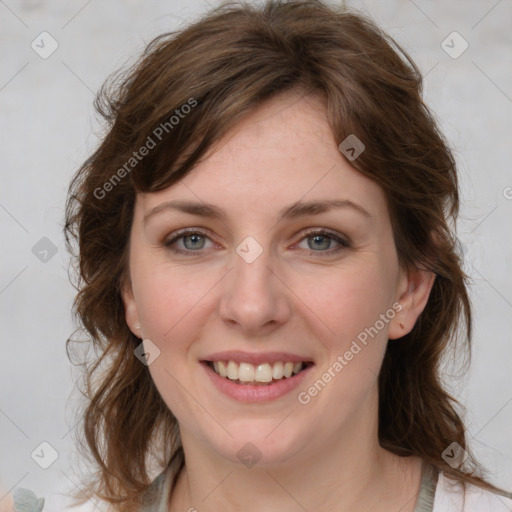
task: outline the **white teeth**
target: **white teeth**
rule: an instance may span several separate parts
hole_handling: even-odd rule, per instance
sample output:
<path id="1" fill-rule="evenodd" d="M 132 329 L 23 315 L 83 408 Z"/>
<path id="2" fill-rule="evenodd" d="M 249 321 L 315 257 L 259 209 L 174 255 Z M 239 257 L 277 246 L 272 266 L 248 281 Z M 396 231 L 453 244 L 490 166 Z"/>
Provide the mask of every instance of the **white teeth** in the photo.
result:
<path id="1" fill-rule="evenodd" d="M 254 380 L 258 382 L 271 382 L 273 378 L 272 375 L 272 369 L 269 363 L 264 363 L 257 366 L 255 374 L 255 378 Z"/>
<path id="2" fill-rule="evenodd" d="M 303 369 L 304 365 L 301 361 L 296 363 L 290 362 L 262 363 L 256 366 L 249 363 L 237 363 L 231 360 L 227 362 L 221 361 L 214 361 L 213 364 L 214 371 L 222 377 L 226 377 L 231 380 L 238 380 L 241 382 L 248 382 L 269 383 L 275 380 L 279 380 L 285 378 L 289 378 L 293 375 L 298 373 Z"/>
<path id="3" fill-rule="evenodd" d="M 238 380 L 238 366 L 234 361 L 230 361 L 228 362 L 227 371 L 227 377 L 231 380 Z"/>
<path id="4" fill-rule="evenodd" d="M 253 365 L 245 363 L 241 363 L 239 366 L 238 371 L 238 379 L 243 382 L 250 382 L 256 380 L 254 379 L 255 373 L 255 369 Z"/>
<path id="5" fill-rule="evenodd" d="M 283 370 L 283 363 L 281 362 L 276 362 L 273 366 L 272 375 L 274 379 L 282 379 L 284 375 Z"/>
<path id="6" fill-rule="evenodd" d="M 223 377 L 227 377 L 227 369 L 223 361 L 219 361 L 218 364 L 218 373 Z M 214 362 L 214 366 L 215 368 L 215 364 Z"/>

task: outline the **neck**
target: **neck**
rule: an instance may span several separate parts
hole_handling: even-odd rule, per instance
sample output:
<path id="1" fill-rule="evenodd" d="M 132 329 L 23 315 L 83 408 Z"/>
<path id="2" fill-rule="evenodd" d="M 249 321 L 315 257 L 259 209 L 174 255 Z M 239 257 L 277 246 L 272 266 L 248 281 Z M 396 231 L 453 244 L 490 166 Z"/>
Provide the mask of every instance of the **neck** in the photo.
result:
<path id="1" fill-rule="evenodd" d="M 243 510 L 247 512 L 294 510 L 351 512 L 355 510 L 377 512 L 397 509 L 406 512 L 413 512 L 421 476 L 421 459 L 415 457 L 401 458 L 379 447 L 377 433 L 377 417 L 373 422 L 360 424 L 356 421 L 342 432 L 333 432 L 331 438 L 313 439 L 299 452 L 281 464 L 256 464 L 249 468 L 221 457 L 182 429 L 182 440 L 185 453 L 186 465 L 179 478 L 172 496 L 170 511 L 197 510 L 204 512 Z"/>

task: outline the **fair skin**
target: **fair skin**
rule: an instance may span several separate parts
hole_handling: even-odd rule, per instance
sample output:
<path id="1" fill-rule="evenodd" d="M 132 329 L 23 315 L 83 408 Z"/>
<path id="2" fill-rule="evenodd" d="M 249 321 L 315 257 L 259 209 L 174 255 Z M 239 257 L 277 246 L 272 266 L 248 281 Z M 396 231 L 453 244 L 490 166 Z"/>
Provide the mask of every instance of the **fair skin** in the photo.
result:
<path id="1" fill-rule="evenodd" d="M 435 276 L 420 270 L 405 272 L 399 266 L 383 189 L 354 169 L 340 151 L 326 119 L 325 105 L 319 98 L 282 95 L 260 106 L 230 131 L 182 181 L 160 192 L 137 195 L 130 241 L 129 266 L 130 281 L 122 288 L 128 326 L 137 337 L 150 340 L 161 352 L 148 369 L 162 397 L 179 422 L 186 461 L 170 503 L 170 511 L 262 511 L 413 511 L 421 477 L 421 459 L 397 457 L 379 446 L 377 433 L 378 375 L 388 340 L 397 340 L 410 331 L 427 302 Z M 213 383 L 202 361 L 215 352 L 230 350 L 251 353 L 286 352 L 313 363 L 297 389 L 269 401 L 243 402 L 221 392 Z M 306 404 L 298 402 L 298 393 L 308 390 L 347 351 L 357 336 L 398 303 L 403 307 L 394 315 L 389 314 L 383 328 Z M 368 216 L 348 206 L 278 221 L 278 211 L 297 202 L 321 201 L 345 198 L 365 209 Z M 222 220 L 166 208 L 147 216 L 155 207 L 177 199 L 211 204 L 225 212 Z M 236 249 L 248 236 L 264 251 L 249 263 Z M 249 443 L 255 446 L 261 457 L 252 467 L 244 465 L 236 454 Z M 351 243 L 347 248 L 330 236 L 305 234 L 309 228 L 324 229 Z M 202 232 L 197 238 L 184 236 L 166 247 L 183 227 Z M 180 249 L 188 254 L 175 254 L 172 249 Z"/>

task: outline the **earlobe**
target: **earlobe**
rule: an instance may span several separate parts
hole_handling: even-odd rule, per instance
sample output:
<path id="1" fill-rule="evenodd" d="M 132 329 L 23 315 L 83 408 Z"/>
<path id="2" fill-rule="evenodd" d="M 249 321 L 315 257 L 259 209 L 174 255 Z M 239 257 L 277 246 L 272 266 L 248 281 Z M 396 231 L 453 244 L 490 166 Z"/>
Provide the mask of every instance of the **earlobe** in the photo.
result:
<path id="1" fill-rule="evenodd" d="M 127 279 L 123 284 L 121 288 L 121 293 L 125 311 L 125 317 L 127 325 L 135 336 L 141 337 L 141 332 L 139 316 L 137 307 L 131 286 L 131 284 Z"/>
<path id="2" fill-rule="evenodd" d="M 436 277 L 435 273 L 430 271 L 418 270 L 413 270 L 404 276 L 401 284 L 398 301 L 402 306 L 402 308 L 390 323 L 388 334 L 388 339 L 398 339 L 409 333 L 413 328 L 418 318 L 426 306 Z"/>

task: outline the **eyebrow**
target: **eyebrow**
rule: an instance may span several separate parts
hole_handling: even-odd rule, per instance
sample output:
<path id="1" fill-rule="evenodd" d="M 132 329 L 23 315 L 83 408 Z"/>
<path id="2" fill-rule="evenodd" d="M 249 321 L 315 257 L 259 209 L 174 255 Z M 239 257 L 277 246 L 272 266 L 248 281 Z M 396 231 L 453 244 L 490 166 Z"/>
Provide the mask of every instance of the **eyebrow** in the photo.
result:
<path id="1" fill-rule="evenodd" d="M 372 215 L 364 208 L 360 205 L 348 199 L 331 199 L 326 200 L 303 202 L 299 201 L 281 209 L 278 213 L 278 222 L 284 219 L 293 219 L 310 215 L 318 215 L 329 211 L 333 209 L 345 208 L 349 208 L 361 214 L 368 219 L 373 219 Z M 149 219 L 160 212 L 166 210 L 176 210 L 193 215 L 226 221 L 226 215 L 223 210 L 214 205 L 200 202 L 181 200 L 173 200 L 159 204 L 144 215 L 143 222 L 145 225 Z"/>

